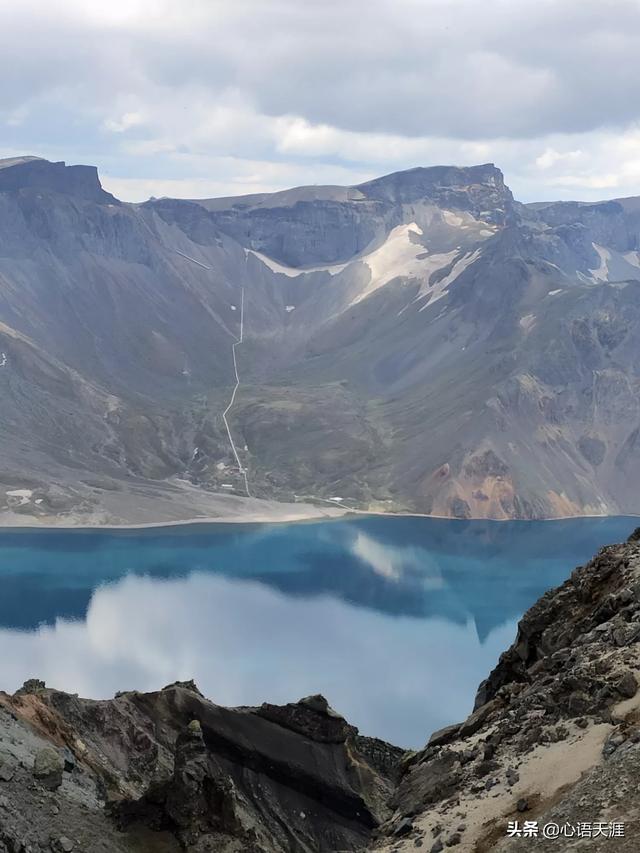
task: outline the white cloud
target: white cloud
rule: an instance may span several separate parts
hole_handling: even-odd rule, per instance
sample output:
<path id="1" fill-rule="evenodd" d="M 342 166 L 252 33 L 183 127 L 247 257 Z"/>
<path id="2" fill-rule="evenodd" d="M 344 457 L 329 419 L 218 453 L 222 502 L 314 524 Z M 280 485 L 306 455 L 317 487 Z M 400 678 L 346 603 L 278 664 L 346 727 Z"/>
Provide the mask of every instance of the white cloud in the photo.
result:
<path id="1" fill-rule="evenodd" d="M 109 118 L 105 119 L 104 126 L 107 130 L 117 133 L 122 133 L 132 128 L 140 125 L 144 123 L 144 120 L 141 114 L 137 112 L 127 112 L 117 119 Z"/>
<path id="2" fill-rule="evenodd" d="M 132 201 L 146 201 L 150 196 L 194 199 L 277 191 L 283 188 L 307 184 L 349 184 L 358 183 L 375 176 L 375 172 L 362 171 L 358 168 L 338 164 L 273 162 L 227 157 L 213 157 L 180 155 L 172 151 L 172 156 L 165 161 L 164 172 L 181 171 L 186 160 L 191 170 L 211 175 L 206 177 L 167 178 L 161 175 L 149 178 L 132 178 L 106 174 L 100 176 L 104 188 L 123 200 Z"/>
<path id="3" fill-rule="evenodd" d="M 536 158 L 536 165 L 541 169 L 550 169 L 558 163 L 565 161 L 571 161 L 579 159 L 582 155 L 582 150 L 577 150 L 564 152 L 560 152 L 548 146 L 540 156 Z"/>
<path id="4" fill-rule="evenodd" d="M 130 161 L 151 174 L 140 178 L 119 175 L 111 169 L 102 179 L 106 188 L 125 200 L 142 201 L 151 195 L 193 198 L 272 191 L 303 184 L 355 184 L 384 173 L 418 165 L 445 163 L 468 165 L 491 161 L 501 167 L 517 199 L 528 201 L 556 198 L 600 199 L 608 195 L 640 195 L 640 132 L 636 125 L 621 131 L 602 131 L 522 140 L 502 138 L 475 143 L 448 138 L 427 137 L 411 138 L 392 135 L 359 133 L 314 125 L 299 117 L 284 116 L 274 119 L 241 110 L 237 113 L 228 109 L 223 134 L 218 135 L 209 123 L 180 135 L 167 122 L 158 128 L 158 135 L 145 139 L 123 138 L 122 149 Z M 246 142 L 246 127 L 253 126 L 250 136 L 262 157 L 256 160 Z"/>
<path id="5" fill-rule="evenodd" d="M 614 172 L 610 172 L 605 174 L 562 174 L 549 179 L 549 184 L 555 187 L 572 188 L 576 188 L 584 190 L 613 190 L 620 186 L 620 176 Z"/>
<path id="6" fill-rule="evenodd" d="M 109 5 L 62 0 L 53 7 L 44 0 L 25 0 L 17 17 L 12 4 L 0 1 L 0 49 L 5 63 L 0 108 L 7 149 L 97 164 L 128 198 L 175 188 L 182 194 L 229 192 L 244 184 L 253 191 L 328 180 L 349 182 L 407 166 L 496 161 L 519 197 L 529 200 L 566 192 L 586 198 L 612 187 L 622 194 L 640 193 L 637 138 L 640 109 L 634 86 L 640 74 L 640 8 L 635 0 L 545 2 L 497 0 L 490 12 L 475 0 L 374 0 L 364 7 L 361 0 L 275 0 L 267 5 L 259 0 L 192 0 L 176 5 L 163 0 L 113 0 Z"/>

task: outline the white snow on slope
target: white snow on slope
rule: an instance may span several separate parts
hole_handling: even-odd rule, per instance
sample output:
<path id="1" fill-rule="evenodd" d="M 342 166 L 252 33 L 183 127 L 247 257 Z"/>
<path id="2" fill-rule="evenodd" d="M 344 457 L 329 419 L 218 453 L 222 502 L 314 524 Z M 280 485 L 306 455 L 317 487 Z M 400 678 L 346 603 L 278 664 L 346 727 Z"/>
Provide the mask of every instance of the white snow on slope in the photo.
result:
<path id="1" fill-rule="evenodd" d="M 378 289 L 397 277 L 417 277 L 423 275 L 426 267 L 433 264 L 432 258 L 445 256 L 428 256 L 427 250 L 420 244 L 411 240 L 411 235 L 422 235 L 422 229 L 414 222 L 394 227 L 384 243 L 378 248 L 360 258 L 369 268 L 371 275 L 370 281 L 351 303 L 352 306 L 363 300 Z"/>
<path id="2" fill-rule="evenodd" d="M 296 268 L 285 266 L 261 253 L 253 250 L 244 250 L 255 256 L 274 272 L 293 277 L 314 272 L 328 272 L 333 276 L 356 264 L 364 264 L 370 269 L 370 281 L 349 304 L 353 305 L 363 300 L 378 289 L 397 277 L 422 277 L 448 264 L 456 256 L 456 251 L 445 254 L 430 256 L 425 248 L 419 243 L 412 240 L 411 235 L 422 236 L 422 229 L 413 222 L 395 227 L 379 247 L 346 263 L 305 268 Z"/>
<path id="3" fill-rule="evenodd" d="M 441 213 L 443 218 L 446 223 L 455 227 L 460 227 L 463 223 L 463 217 L 450 211 L 445 210 Z"/>
<path id="4" fill-rule="evenodd" d="M 452 283 L 463 271 L 479 257 L 480 251 L 469 252 L 458 260 L 449 274 L 432 289 L 427 282 L 433 273 L 450 265 L 459 254 L 459 248 L 449 252 L 430 254 L 423 244 L 412 238 L 422 236 L 423 230 L 416 222 L 395 226 L 380 246 L 345 263 L 304 268 L 288 267 L 257 251 L 245 249 L 246 254 L 252 254 L 274 272 L 293 277 L 315 272 L 329 272 L 332 277 L 358 264 L 365 264 L 370 270 L 370 280 L 350 302 L 350 306 L 357 304 L 394 279 L 399 277 L 420 279 L 423 283 L 417 299 L 429 295 L 431 303 L 441 298 Z M 447 224 L 462 228 L 463 217 L 445 210 L 442 215 Z M 486 235 L 492 235 L 493 231 L 487 231 Z"/>
<path id="5" fill-rule="evenodd" d="M 519 321 L 520 326 L 527 334 L 533 328 L 536 322 L 536 318 L 535 314 L 531 313 L 522 317 Z"/>
<path id="6" fill-rule="evenodd" d="M 481 253 L 479 249 L 462 256 L 453 266 L 450 272 L 443 278 L 432 286 L 429 285 L 429 276 L 427 276 L 421 287 L 419 292 L 414 301 L 430 296 L 431 298 L 424 305 L 420 307 L 419 311 L 423 311 L 429 306 L 445 296 L 447 291 L 450 286 L 459 276 L 466 269 L 478 259 Z M 455 252 L 446 255 L 432 256 L 433 259 L 447 259 L 432 270 L 432 273 L 448 265 L 456 254 Z"/>
<path id="7" fill-rule="evenodd" d="M 608 263 L 611 259 L 611 254 L 609 250 L 599 244 L 593 243 L 591 244 L 600 257 L 600 264 L 598 268 L 588 269 L 594 279 L 605 282 L 608 281 L 609 275 Z"/>
<path id="8" fill-rule="evenodd" d="M 640 252 L 636 251 L 631 251 L 624 254 L 623 256 L 626 261 L 633 266 L 640 268 Z"/>
<path id="9" fill-rule="evenodd" d="M 258 251 L 245 249 L 245 254 L 250 254 L 256 257 L 272 271 L 279 274 L 283 274 L 289 277 L 295 277 L 306 274 L 317 272 L 328 272 L 333 276 L 343 271 L 348 265 L 348 263 L 301 268 L 291 267 L 280 263 Z"/>
<path id="10" fill-rule="evenodd" d="M 30 499 L 32 498 L 33 492 L 32 490 L 24 489 L 18 489 L 16 490 L 11 490 L 6 492 L 6 495 L 10 497 L 19 498 L 21 506 L 29 503 Z"/>

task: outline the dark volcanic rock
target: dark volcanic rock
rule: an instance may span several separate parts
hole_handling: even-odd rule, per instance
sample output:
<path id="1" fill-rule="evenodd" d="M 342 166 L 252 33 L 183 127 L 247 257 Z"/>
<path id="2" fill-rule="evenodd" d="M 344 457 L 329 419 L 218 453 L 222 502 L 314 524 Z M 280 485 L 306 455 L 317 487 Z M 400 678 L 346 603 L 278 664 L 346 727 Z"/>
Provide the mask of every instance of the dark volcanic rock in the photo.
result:
<path id="1" fill-rule="evenodd" d="M 1 701 L 16 717 L 34 721 L 38 733 L 77 755 L 70 784 L 107 802 L 107 812 L 99 819 L 111 822 L 112 832 L 121 831 L 119 850 L 133 850 L 140 833 L 157 833 L 158 842 L 169 836 L 187 850 L 248 851 L 362 850 L 373 830 L 389 815 L 388 805 L 403 751 L 361 736 L 318 696 L 280 708 L 271 705 L 256 709 L 223 709 L 204 699 L 193 684 L 174 684 L 155 694 L 125 693 L 110 701 L 93 702 L 41 687 L 35 692 L 20 692 Z M 35 751 L 34 775 L 40 784 L 55 792 L 61 785 L 64 762 L 59 748 L 41 745 Z M 60 835 L 69 834 L 61 807 Z M 8 781 L 20 793 L 15 777 Z"/>
<path id="2" fill-rule="evenodd" d="M 303 698 L 298 703 L 279 706 L 265 703 L 256 711 L 259 715 L 315 741 L 327 743 L 343 743 L 350 737 L 354 737 L 357 733 L 357 729 L 347 723 L 345 719 L 334 711 L 322 695 Z"/>

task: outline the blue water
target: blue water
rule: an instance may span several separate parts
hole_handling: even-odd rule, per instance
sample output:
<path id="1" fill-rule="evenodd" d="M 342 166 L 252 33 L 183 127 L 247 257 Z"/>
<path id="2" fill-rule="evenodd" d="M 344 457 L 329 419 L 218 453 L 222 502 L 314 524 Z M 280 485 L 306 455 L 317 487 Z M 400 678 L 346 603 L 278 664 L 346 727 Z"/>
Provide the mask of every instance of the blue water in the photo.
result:
<path id="1" fill-rule="evenodd" d="M 493 522 L 405 518 L 365 518 L 285 525 L 213 525 L 120 532 L 84 531 L 0 531 L 0 688 L 14 690 L 28 677 L 44 678 L 49 685 L 99 699 L 123 689 L 152 690 L 178 679 L 194 678 L 205 694 L 218 703 L 232 705 L 291 701 L 319 691 L 365 734 L 377 735 L 403 746 L 420 747 L 432 730 L 464 717 L 471 709 L 476 688 L 514 637 L 519 616 L 548 588 L 560 583 L 603 544 L 624 540 L 639 522 L 631 518 L 585 519 L 549 522 Z"/>

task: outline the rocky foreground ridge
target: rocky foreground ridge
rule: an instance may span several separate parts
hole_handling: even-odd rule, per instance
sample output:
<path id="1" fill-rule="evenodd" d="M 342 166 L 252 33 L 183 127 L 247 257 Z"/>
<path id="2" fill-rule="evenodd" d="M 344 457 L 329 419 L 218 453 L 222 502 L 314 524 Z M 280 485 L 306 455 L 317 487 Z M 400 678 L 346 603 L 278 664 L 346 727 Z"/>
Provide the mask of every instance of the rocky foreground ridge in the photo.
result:
<path id="1" fill-rule="evenodd" d="M 591 563 L 576 570 L 564 585 L 545 594 L 521 619 L 517 639 L 479 689 L 475 710 L 464 722 L 433 734 L 424 750 L 408 753 L 375 739 L 362 737 L 318 695 L 290 705 L 230 709 L 218 707 L 203 697 L 193 683 L 175 683 L 156 693 L 127 692 L 107 701 L 84 700 L 30 680 L 13 697 L 0 692 L 0 853 L 127 851 L 253 853 L 363 851 L 510 851 L 520 849 L 637 851 L 640 814 L 638 775 L 640 768 L 640 529 L 624 544 L 605 547 Z M 537 821 L 540 836 L 507 838 L 507 826 L 512 822 Z M 542 826 L 553 823 L 561 829 L 561 838 L 542 839 Z"/>

